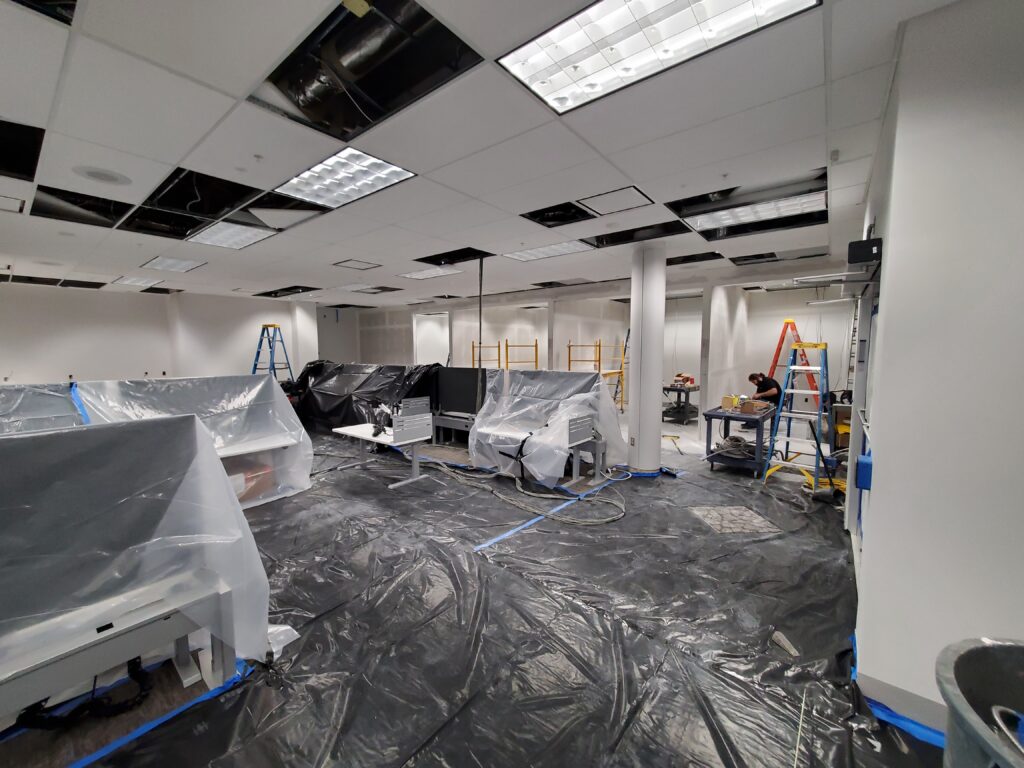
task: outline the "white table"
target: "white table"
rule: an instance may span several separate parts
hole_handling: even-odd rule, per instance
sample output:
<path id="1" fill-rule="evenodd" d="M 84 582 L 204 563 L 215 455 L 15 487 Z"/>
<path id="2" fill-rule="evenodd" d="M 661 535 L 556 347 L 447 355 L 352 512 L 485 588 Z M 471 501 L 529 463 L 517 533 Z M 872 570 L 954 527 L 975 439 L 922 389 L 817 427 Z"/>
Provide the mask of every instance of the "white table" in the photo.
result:
<path id="1" fill-rule="evenodd" d="M 354 438 L 358 441 L 360 449 L 359 460 L 337 468 L 345 469 L 363 466 L 376 460 L 367 454 L 366 447 L 367 443 L 372 443 L 394 447 L 411 446 L 411 475 L 408 479 L 388 485 L 389 490 L 415 482 L 425 476 L 420 474 L 418 448 L 420 444 L 429 442 L 430 437 L 418 437 L 395 441 L 391 427 L 379 435 L 373 436 L 374 425 L 369 423 L 351 426 L 335 428 L 331 432 L 344 436 Z"/>

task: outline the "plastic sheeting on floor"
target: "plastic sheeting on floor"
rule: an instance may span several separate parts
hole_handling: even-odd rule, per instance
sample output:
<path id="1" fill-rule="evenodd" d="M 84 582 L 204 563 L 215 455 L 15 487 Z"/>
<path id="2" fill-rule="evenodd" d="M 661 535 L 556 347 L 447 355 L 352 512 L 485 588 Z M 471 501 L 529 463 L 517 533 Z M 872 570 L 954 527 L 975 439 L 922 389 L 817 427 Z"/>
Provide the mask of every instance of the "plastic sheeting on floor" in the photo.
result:
<path id="1" fill-rule="evenodd" d="M 106 758 L 106 765 L 327 766 L 933 766 L 936 753 L 892 729 L 879 726 L 860 705 L 849 674 L 855 601 L 852 566 L 839 512 L 809 499 L 783 480 L 766 487 L 743 476 L 709 472 L 703 462 L 686 457 L 683 478 L 636 479 L 618 484 L 629 513 L 616 523 L 585 528 L 545 520 L 474 554 L 473 548 L 531 518 L 530 513 L 428 468 L 433 478 L 390 492 L 386 484 L 407 475 L 408 467 L 396 454 L 385 454 L 363 471 L 332 471 L 353 448 L 341 440 L 316 440 L 315 482 L 311 491 L 246 512 L 271 582 L 271 622 L 292 624 L 301 635 L 272 668 L 262 668 L 243 685 L 172 720 Z M 779 533 L 717 534 L 688 507 L 744 506 L 774 524 Z M 795 658 L 770 640 L 778 629 L 800 654 Z M 530 504 L 553 509 L 556 501 L 529 498 Z M 574 516 L 590 514 L 581 501 Z"/>

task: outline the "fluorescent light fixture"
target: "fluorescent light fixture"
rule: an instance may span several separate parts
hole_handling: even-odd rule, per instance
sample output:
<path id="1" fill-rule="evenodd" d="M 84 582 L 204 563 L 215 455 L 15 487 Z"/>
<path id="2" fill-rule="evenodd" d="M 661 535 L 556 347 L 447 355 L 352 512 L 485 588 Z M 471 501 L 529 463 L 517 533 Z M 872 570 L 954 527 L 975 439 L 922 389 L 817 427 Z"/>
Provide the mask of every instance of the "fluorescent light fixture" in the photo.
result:
<path id="1" fill-rule="evenodd" d="M 412 177 L 413 173 L 349 147 L 335 154 L 279 187 L 274 191 L 299 199 L 333 208 L 339 207 L 403 180 Z"/>
<path id="2" fill-rule="evenodd" d="M 793 279 L 793 283 L 808 282 L 818 282 L 835 280 L 855 276 L 863 276 L 867 273 L 864 271 L 849 271 L 830 274 L 795 277 Z"/>
<path id="3" fill-rule="evenodd" d="M 771 220 L 792 216 L 826 210 L 826 193 L 823 191 L 711 212 L 684 218 L 684 222 L 696 231 L 704 231 L 725 228 L 738 225 Z"/>
<path id="4" fill-rule="evenodd" d="M 451 266 L 437 266 L 426 269 L 398 275 L 400 277 L 418 280 L 429 279 L 462 273 L 464 271 Z"/>
<path id="5" fill-rule="evenodd" d="M 142 287 L 151 287 L 163 282 L 161 279 L 156 279 L 128 276 L 123 276 L 111 281 L 114 284 Z"/>
<path id="6" fill-rule="evenodd" d="M 857 297 L 845 297 L 841 298 L 829 299 L 806 301 L 807 306 L 818 305 L 840 303 L 855 301 Z"/>
<path id="7" fill-rule="evenodd" d="M 575 240 L 557 244 L 507 254 L 503 254 L 507 257 L 519 261 L 530 261 L 581 252 L 594 249 L 593 247 L 581 241 Z"/>
<path id="8" fill-rule="evenodd" d="M 277 234 L 276 230 L 241 225 L 222 221 L 215 224 L 190 237 L 187 241 L 203 244 L 234 249 L 241 249 Z"/>
<path id="9" fill-rule="evenodd" d="M 158 256 L 142 265 L 142 268 L 176 272 L 182 273 L 190 271 L 206 264 L 206 262 L 162 256 Z"/>
<path id="10" fill-rule="evenodd" d="M 500 64 L 542 98 L 557 112 L 562 113 L 718 47 L 730 41 L 820 4 L 821 0 L 601 0 L 499 60 Z"/>
<path id="11" fill-rule="evenodd" d="M 382 266 L 378 264 L 355 259 L 347 259 L 333 263 L 334 266 L 364 271 L 376 268 Z"/>

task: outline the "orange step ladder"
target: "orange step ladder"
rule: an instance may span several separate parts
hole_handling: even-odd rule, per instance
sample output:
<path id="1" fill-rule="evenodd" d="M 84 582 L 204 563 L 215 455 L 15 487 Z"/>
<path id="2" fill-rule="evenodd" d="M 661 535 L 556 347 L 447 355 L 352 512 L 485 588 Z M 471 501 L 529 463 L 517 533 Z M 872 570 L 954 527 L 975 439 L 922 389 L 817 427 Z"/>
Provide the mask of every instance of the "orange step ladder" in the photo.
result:
<path id="1" fill-rule="evenodd" d="M 787 332 L 792 332 L 792 340 L 791 345 L 798 345 L 802 342 L 794 319 L 788 318 L 784 321 L 778 344 L 773 357 L 768 377 L 777 380 L 775 376 L 782 351 L 786 343 Z M 797 374 L 806 376 L 809 390 L 818 390 L 817 380 L 813 372 L 800 370 Z M 796 347 L 795 350 L 798 355 L 800 368 L 807 368 L 811 367 L 803 347 Z M 820 406 L 819 395 L 814 396 L 816 406 Z"/>

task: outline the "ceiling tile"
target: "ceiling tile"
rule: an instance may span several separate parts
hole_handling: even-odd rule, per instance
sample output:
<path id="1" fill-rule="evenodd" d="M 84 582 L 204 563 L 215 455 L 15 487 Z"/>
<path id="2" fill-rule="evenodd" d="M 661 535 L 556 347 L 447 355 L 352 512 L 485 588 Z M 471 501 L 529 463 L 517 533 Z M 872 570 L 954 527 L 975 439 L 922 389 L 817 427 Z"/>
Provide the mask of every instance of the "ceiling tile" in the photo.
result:
<path id="1" fill-rule="evenodd" d="M 59 134 L 55 131 L 47 131 L 35 180 L 40 184 L 134 204 L 140 203 L 174 170 L 173 166 Z M 90 169 L 112 171 L 128 179 L 128 183 L 106 183 L 94 180 L 77 172 L 75 168 L 84 172 Z"/>
<path id="2" fill-rule="evenodd" d="M 545 105 L 491 63 L 485 63 L 417 102 L 359 138 L 357 143 L 362 150 L 418 173 L 424 173 L 443 166 L 552 120 L 555 116 Z"/>
<path id="3" fill-rule="evenodd" d="M 418 217 L 440 209 L 467 201 L 466 196 L 423 177 L 414 177 L 358 200 L 350 204 L 351 213 L 388 224 Z"/>
<path id="4" fill-rule="evenodd" d="M 839 161 L 844 162 L 873 154 L 876 150 L 881 130 L 881 120 L 874 120 L 869 122 L 836 131 L 829 134 L 828 141 L 830 151 L 835 150 L 839 151 Z"/>
<path id="5" fill-rule="evenodd" d="M 4 73 L 0 81 L 0 119 L 41 127 L 46 125 L 57 86 L 68 36 L 68 27 L 29 10 L 10 3 L 0 3 L 0 72 Z"/>
<path id="6" fill-rule="evenodd" d="M 71 46 L 70 59 L 59 102 L 51 128 L 64 134 L 163 162 L 176 163 L 234 104 L 228 97 L 85 37 L 79 37 Z"/>
<path id="7" fill-rule="evenodd" d="M 639 182 L 704 165 L 711 161 L 722 160 L 823 133 L 825 129 L 825 88 L 819 87 L 661 139 L 613 154 L 610 160 Z"/>
<path id="8" fill-rule="evenodd" d="M 573 167 L 548 174 L 514 186 L 480 195 L 483 199 L 511 213 L 521 213 L 619 188 L 629 184 L 631 180 L 603 158 L 596 157 Z"/>
<path id="9" fill-rule="evenodd" d="M 476 200 L 470 200 L 461 204 L 442 209 L 417 218 L 402 222 L 403 228 L 424 234 L 442 237 L 507 218 L 508 214 L 504 211 Z"/>
<path id="10" fill-rule="evenodd" d="M 595 151 L 559 122 L 551 122 L 507 141 L 434 171 L 430 176 L 444 184 L 479 197 L 482 193 L 502 189 L 577 165 L 596 156 Z"/>
<path id="11" fill-rule="evenodd" d="M 860 159 L 833 165 L 829 168 L 829 189 L 838 189 L 866 183 L 871 175 L 873 157 L 865 157 Z"/>
<path id="12" fill-rule="evenodd" d="M 34 192 L 34 183 L 5 176 L 0 176 L 0 196 L 24 201 L 24 211 L 27 212 Z"/>
<path id="13" fill-rule="evenodd" d="M 886 64 L 833 82 L 831 86 L 831 112 L 828 127 L 833 131 L 878 119 L 882 116 L 888 96 L 892 70 L 892 65 Z"/>
<path id="14" fill-rule="evenodd" d="M 334 154 L 345 146 L 342 142 L 247 102 L 242 102 L 188 155 L 182 165 L 187 168 L 261 189 L 272 189 Z"/>
<path id="15" fill-rule="evenodd" d="M 660 203 L 646 206 L 560 227 L 553 231 L 560 234 L 564 240 L 568 240 L 605 234 L 678 219 L 668 208 Z"/>
<path id="16" fill-rule="evenodd" d="M 833 190 L 829 192 L 829 205 L 830 215 L 837 209 L 853 205 L 859 205 L 864 202 L 867 186 L 865 183 L 852 186 Z"/>
<path id="17" fill-rule="evenodd" d="M 557 231 L 536 224 L 520 217 L 514 217 L 464 231 L 457 235 L 462 244 L 495 253 L 512 252 L 562 242 L 567 239 Z"/>
<path id="18" fill-rule="evenodd" d="M 636 84 L 570 113 L 562 119 L 601 152 L 610 153 L 688 129 L 804 91 L 824 83 L 823 25 L 820 11 L 813 11 L 783 22 Z"/>
<path id="19" fill-rule="evenodd" d="M 7 214 L 2 214 L 2 237 L 0 241 L 0 254 L 9 257 L 20 257 L 30 260 L 34 259 L 51 260 L 57 262 L 79 262 L 89 254 L 103 239 L 109 230 L 105 228 L 65 221 Z"/>
<path id="20" fill-rule="evenodd" d="M 608 215 L 649 205 L 652 201 L 633 185 L 619 189 L 585 198 L 576 199 L 577 201 L 599 215 Z"/>
<path id="21" fill-rule="evenodd" d="M 423 0 L 422 4 L 476 50 L 487 57 L 494 58 L 501 56 L 554 26 L 591 4 L 594 0 L 519 0 L 515 3 L 503 2 L 482 2 L 478 0 Z"/>
<path id="22" fill-rule="evenodd" d="M 284 4 L 276 0 L 173 0 L 92 0 L 85 6 L 81 24 L 85 33 L 238 97 L 247 96 L 256 86 L 313 28 L 335 4 L 330 0 L 292 0 Z"/>
<path id="23" fill-rule="evenodd" d="M 315 217 L 294 227 L 289 231 L 302 237 L 323 243 L 345 242 L 354 237 L 382 228 L 382 223 L 364 216 L 360 216 L 348 210 L 348 205 Z"/>

